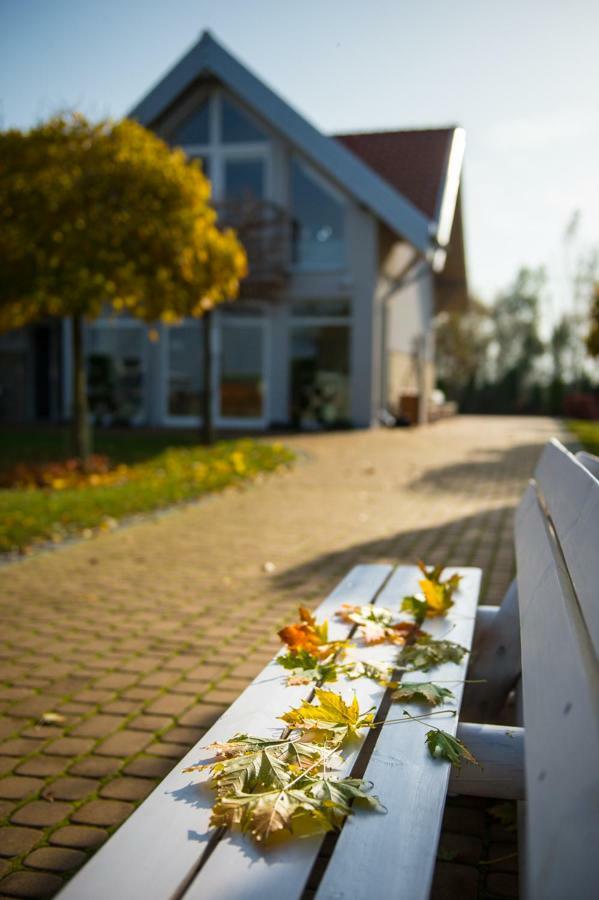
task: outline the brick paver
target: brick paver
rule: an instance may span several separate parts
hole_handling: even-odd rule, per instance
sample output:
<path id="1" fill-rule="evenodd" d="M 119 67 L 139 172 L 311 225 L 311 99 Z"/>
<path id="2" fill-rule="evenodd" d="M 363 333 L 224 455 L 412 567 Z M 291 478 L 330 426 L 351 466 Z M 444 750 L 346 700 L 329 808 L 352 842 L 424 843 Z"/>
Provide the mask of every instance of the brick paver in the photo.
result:
<path id="1" fill-rule="evenodd" d="M 301 456 L 294 470 L 89 540 L 5 566 L 0 572 L 3 642 L 0 648 L 0 827 L 1 896 L 49 896 L 79 866 L 215 720 L 278 647 L 274 633 L 300 603 L 315 605 L 356 562 L 429 560 L 484 568 L 484 603 L 498 603 L 514 572 L 512 541 L 513 510 L 545 441 L 562 427 L 550 419 L 461 417 L 420 429 L 307 435 L 288 439 Z M 515 896 L 514 834 L 499 835 L 484 802 L 459 800 L 448 806 L 434 893 L 436 897 Z M 46 712 L 62 717 L 44 725 Z"/>

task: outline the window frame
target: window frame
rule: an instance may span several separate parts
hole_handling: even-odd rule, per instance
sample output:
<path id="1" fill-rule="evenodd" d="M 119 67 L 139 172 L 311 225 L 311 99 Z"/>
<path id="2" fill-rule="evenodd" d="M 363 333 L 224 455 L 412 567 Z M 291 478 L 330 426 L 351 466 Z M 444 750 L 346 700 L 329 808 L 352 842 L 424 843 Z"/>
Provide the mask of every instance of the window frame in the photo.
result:
<path id="1" fill-rule="evenodd" d="M 237 143 L 225 144 L 222 139 L 222 101 L 225 94 L 221 89 L 216 89 L 208 95 L 205 101 L 209 104 L 210 124 L 210 139 L 208 144 L 186 144 L 180 145 L 189 158 L 205 157 L 208 161 L 210 170 L 207 176 L 211 183 L 213 200 L 217 203 L 226 201 L 225 186 L 225 172 L 226 164 L 229 160 L 258 159 L 264 163 L 264 193 L 262 199 L 267 200 L 272 198 L 273 179 L 272 174 L 272 156 L 271 137 L 261 124 L 256 121 L 256 125 L 264 131 L 266 140 L 259 142 Z M 227 102 L 238 107 L 241 112 L 253 121 L 256 118 L 230 95 L 226 95 Z"/>
<path id="2" fill-rule="evenodd" d="M 292 222 L 294 221 L 293 193 L 292 180 L 292 169 L 294 162 L 302 169 L 305 175 L 315 183 L 323 192 L 328 195 L 340 205 L 342 214 L 343 230 L 341 257 L 338 261 L 325 262 L 293 261 L 294 251 L 292 240 L 291 255 L 291 272 L 300 274 L 310 272 L 341 272 L 346 270 L 348 265 L 347 240 L 348 206 L 347 198 L 342 192 L 329 182 L 308 162 L 300 154 L 292 153 L 289 158 L 288 177 L 289 214 Z"/>

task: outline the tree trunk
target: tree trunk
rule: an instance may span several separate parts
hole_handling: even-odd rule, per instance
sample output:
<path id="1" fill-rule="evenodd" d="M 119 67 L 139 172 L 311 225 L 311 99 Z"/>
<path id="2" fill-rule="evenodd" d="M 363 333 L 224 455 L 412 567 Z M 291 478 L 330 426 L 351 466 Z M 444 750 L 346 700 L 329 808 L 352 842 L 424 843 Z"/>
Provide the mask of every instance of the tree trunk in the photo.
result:
<path id="1" fill-rule="evenodd" d="M 213 313 L 210 309 L 202 316 L 203 364 L 203 382 L 204 386 L 202 400 L 202 426 L 201 430 L 203 443 L 209 446 L 214 443 L 214 432 L 212 398 L 212 335 Z"/>
<path id="2" fill-rule="evenodd" d="M 72 423 L 72 452 L 81 462 L 84 468 L 87 466 L 90 453 L 90 433 L 88 417 L 87 382 L 83 335 L 84 322 L 82 316 L 77 315 L 72 317 L 72 340 L 73 374 Z"/>

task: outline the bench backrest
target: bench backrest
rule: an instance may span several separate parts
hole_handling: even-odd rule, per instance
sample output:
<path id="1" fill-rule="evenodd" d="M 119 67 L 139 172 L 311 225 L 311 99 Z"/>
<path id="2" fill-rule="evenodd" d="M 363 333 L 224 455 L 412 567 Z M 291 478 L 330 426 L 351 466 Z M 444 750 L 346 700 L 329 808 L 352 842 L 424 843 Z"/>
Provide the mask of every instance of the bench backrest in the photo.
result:
<path id="1" fill-rule="evenodd" d="M 535 478 L 524 495 L 516 516 L 516 545 L 521 633 L 527 800 L 527 873 L 528 897 L 547 900 L 570 897 L 580 900 L 596 896 L 599 879 L 599 684 L 597 657 L 599 646 L 599 480 L 555 439 L 545 448 L 535 472 Z"/>

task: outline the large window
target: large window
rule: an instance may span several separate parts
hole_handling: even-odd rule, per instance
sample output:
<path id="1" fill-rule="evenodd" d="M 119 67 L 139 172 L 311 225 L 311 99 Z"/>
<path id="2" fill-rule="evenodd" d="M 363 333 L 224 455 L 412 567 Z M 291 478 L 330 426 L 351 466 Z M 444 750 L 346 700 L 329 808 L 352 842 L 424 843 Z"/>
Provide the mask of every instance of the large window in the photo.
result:
<path id="1" fill-rule="evenodd" d="M 183 122 L 176 130 L 173 136 L 173 142 L 181 146 L 198 145 L 206 145 L 210 143 L 210 101 L 206 100 L 187 118 Z"/>
<path id="2" fill-rule="evenodd" d="M 174 417 L 199 417 L 201 413 L 201 406 L 203 387 L 203 353 L 202 334 L 203 322 L 193 321 L 179 325 L 171 326 L 166 331 L 168 352 L 167 415 Z"/>
<path id="3" fill-rule="evenodd" d="M 200 160 L 205 174 L 211 181 L 215 202 L 230 201 L 236 203 L 264 199 L 269 193 L 268 182 L 269 176 L 270 150 L 268 137 L 254 118 L 240 106 L 218 89 L 202 102 L 174 131 L 171 141 L 184 148 L 188 155 Z"/>
<path id="4" fill-rule="evenodd" d="M 219 390 L 220 416 L 227 419 L 252 420 L 261 420 L 264 415 L 264 329 L 261 321 L 228 320 L 223 316 L 220 331 L 221 343 Z"/>
<path id="5" fill-rule="evenodd" d="M 249 201 L 253 199 L 263 199 L 265 191 L 265 159 L 242 158 L 225 160 L 225 174 L 224 195 L 226 200 L 240 202 Z"/>
<path id="6" fill-rule="evenodd" d="M 254 121 L 241 109 L 223 96 L 221 100 L 221 139 L 223 143 L 264 143 L 267 139 L 264 133 Z"/>
<path id="7" fill-rule="evenodd" d="M 298 302 L 292 306 L 291 330 L 290 335 L 291 377 L 290 418 L 296 427 L 315 428 L 347 425 L 350 421 L 350 339 L 349 302 L 345 300 Z"/>
<path id="8" fill-rule="evenodd" d="M 146 368 L 145 363 L 147 340 L 146 328 L 140 323 L 133 322 L 101 321 L 90 324 L 87 333 L 86 344 L 89 410 L 98 424 L 140 424 L 146 420 Z"/>
<path id="9" fill-rule="evenodd" d="M 342 265 L 344 261 L 344 228 L 345 210 L 343 202 L 334 194 L 333 190 L 323 184 L 318 176 L 297 159 L 293 159 L 291 166 L 291 202 L 293 222 L 293 260 L 298 266 L 309 268 L 334 267 Z"/>

